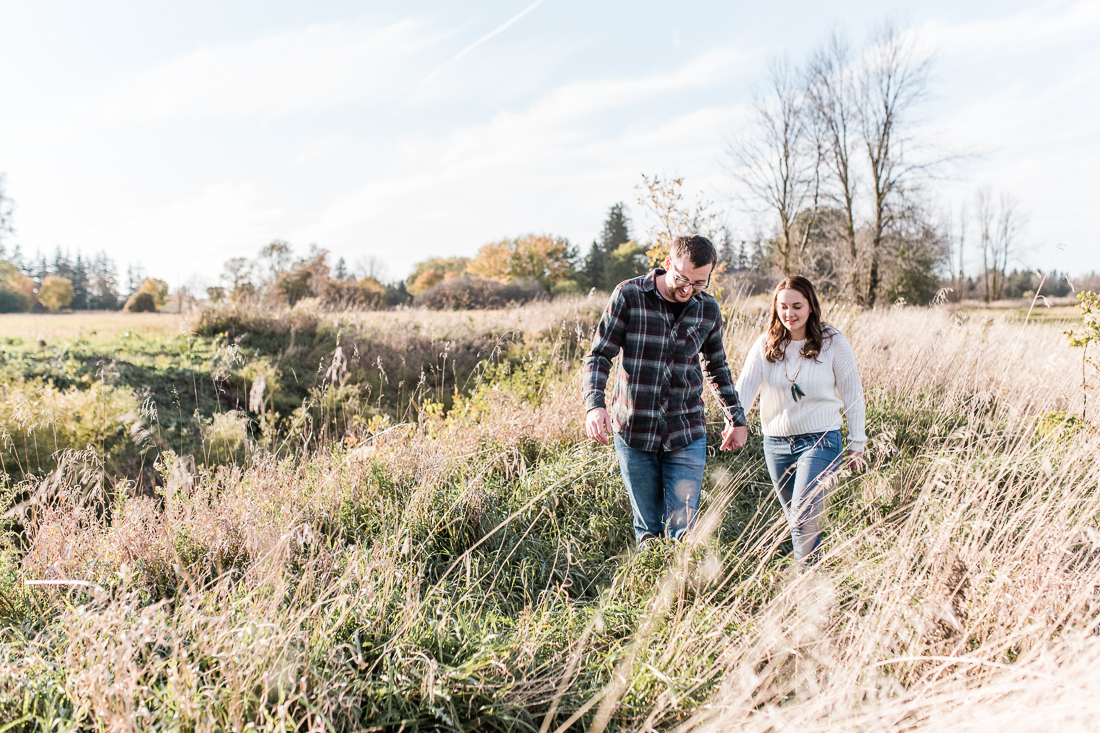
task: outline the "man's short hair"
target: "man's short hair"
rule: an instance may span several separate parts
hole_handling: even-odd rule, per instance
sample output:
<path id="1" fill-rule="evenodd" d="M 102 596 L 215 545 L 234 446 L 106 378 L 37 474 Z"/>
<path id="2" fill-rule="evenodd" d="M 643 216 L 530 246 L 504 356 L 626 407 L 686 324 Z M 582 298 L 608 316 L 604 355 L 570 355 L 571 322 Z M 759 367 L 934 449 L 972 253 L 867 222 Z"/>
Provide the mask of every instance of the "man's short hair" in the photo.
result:
<path id="1" fill-rule="evenodd" d="M 717 261 L 717 253 L 715 247 L 707 238 L 700 235 L 679 236 L 672 245 L 670 252 L 671 257 L 687 256 L 694 267 L 698 268 L 708 265 L 714 265 Z"/>

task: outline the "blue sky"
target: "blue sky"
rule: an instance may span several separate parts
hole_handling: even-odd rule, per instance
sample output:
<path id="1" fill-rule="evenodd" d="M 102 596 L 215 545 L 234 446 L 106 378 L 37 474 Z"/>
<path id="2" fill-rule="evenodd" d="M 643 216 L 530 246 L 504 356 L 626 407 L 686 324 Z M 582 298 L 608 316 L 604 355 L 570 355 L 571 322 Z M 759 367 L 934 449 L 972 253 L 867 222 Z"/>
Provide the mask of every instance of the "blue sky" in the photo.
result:
<path id="1" fill-rule="evenodd" d="M 287 239 L 301 252 L 313 242 L 352 263 L 373 257 L 385 263 L 390 277 L 403 277 L 416 262 L 431 256 L 472 255 L 484 242 L 528 232 L 560 234 L 585 248 L 597 234 L 609 205 L 625 200 L 640 235 L 647 225 L 633 198 L 642 173 L 684 176 L 687 186 L 726 208 L 733 231 L 748 234 L 756 223 L 728 198 L 734 187 L 723 166 L 724 139 L 741 129 L 769 58 L 784 52 L 800 62 L 835 29 L 859 42 L 873 25 L 890 18 L 910 28 L 937 57 L 929 98 L 916 122 L 921 132 L 943 148 L 976 153 L 934 185 L 941 206 L 956 206 L 984 184 L 1017 196 L 1029 217 L 1022 249 L 1012 264 L 1084 272 L 1100 268 L 1100 246 L 1091 217 L 1100 192 L 1100 137 L 1096 134 L 1100 100 L 1100 2 L 757 2 L 595 3 L 564 0 L 446 3 L 0 2 L 0 167 L 15 205 L 16 240 L 25 251 L 106 250 L 121 267 L 135 261 L 173 285 L 215 279 L 227 257 L 253 254 L 270 239 Z"/>

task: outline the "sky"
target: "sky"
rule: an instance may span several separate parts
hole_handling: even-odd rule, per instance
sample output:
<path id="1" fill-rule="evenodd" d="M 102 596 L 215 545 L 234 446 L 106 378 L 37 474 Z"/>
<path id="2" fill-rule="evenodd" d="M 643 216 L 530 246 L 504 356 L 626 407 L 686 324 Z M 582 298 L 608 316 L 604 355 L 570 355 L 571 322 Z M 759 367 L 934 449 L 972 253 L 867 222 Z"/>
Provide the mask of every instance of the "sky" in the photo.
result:
<path id="1" fill-rule="evenodd" d="M 344 2 L 23 2 L 0 0 L 0 169 L 15 205 L 13 239 L 24 252 L 106 252 L 121 268 L 135 263 L 174 286 L 214 283 L 229 257 L 254 256 L 265 243 L 283 238 L 304 254 L 313 243 L 352 265 L 382 264 L 387 279 L 405 278 L 415 263 L 434 256 L 474 255 L 483 243 L 532 232 L 564 236 L 584 250 L 598 235 L 610 205 L 626 202 L 636 238 L 643 239 L 649 222 L 636 201 L 642 174 L 683 177 L 685 187 L 722 209 L 735 236 L 746 237 L 767 220 L 746 211 L 728 171 L 727 142 L 744 132 L 769 62 L 784 54 L 798 65 L 837 31 L 859 46 L 875 27 L 889 20 L 907 29 L 935 59 L 927 97 L 910 121 L 914 134 L 959 157 L 926 186 L 941 210 L 955 209 L 982 187 L 1016 197 L 1028 221 L 1011 267 L 1056 268 L 1076 275 L 1100 269 L 1100 245 L 1092 219 L 1100 193 L 1100 43 L 1100 2 L 934 1 L 922 2 L 669 2 L 593 3 L 576 0 Z"/>

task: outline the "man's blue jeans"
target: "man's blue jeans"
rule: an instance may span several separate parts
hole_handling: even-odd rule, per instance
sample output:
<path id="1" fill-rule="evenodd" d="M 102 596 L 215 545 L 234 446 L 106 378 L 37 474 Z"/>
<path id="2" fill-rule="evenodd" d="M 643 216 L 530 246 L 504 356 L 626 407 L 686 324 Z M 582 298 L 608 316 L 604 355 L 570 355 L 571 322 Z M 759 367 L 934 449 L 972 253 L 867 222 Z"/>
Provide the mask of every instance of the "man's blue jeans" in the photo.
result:
<path id="1" fill-rule="evenodd" d="M 824 507 L 825 498 L 835 472 L 839 468 L 843 445 L 840 431 L 835 430 L 822 433 L 811 433 L 782 437 L 764 436 L 764 449 L 767 466 L 791 531 L 795 559 L 801 561 L 810 559 L 820 544 L 819 519 Z"/>
<path id="2" fill-rule="evenodd" d="M 636 539 L 640 541 L 644 534 L 665 535 L 678 540 L 694 526 L 697 515 L 706 459 L 706 438 L 702 438 L 680 449 L 672 451 L 644 452 L 629 448 L 616 433 L 615 446 L 623 479 L 631 501 Z"/>

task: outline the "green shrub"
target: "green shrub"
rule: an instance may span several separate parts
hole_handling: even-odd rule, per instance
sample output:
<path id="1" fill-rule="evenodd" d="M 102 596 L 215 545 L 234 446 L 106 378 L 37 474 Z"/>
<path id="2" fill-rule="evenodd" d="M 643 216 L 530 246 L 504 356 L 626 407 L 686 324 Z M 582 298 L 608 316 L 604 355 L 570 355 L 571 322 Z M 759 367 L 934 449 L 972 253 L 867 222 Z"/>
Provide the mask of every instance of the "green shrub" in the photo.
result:
<path id="1" fill-rule="evenodd" d="M 148 292 L 138 291 L 131 295 L 127 300 L 123 308 L 124 311 L 136 313 L 151 312 L 155 312 L 157 308 L 154 296 Z"/>
<path id="2" fill-rule="evenodd" d="M 31 476 L 42 476 L 58 467 L 58 455 L 63 451 L 92 449 L 100 457 L 109 476 L 122 476 L 130 472 L 124 462 L 137 460 L 146 450 L 154 445 L 154 438 L 143 421 L 139 401 L 131 390 L 96 381 L 86 391 L 73 388 L 60 390 L 40 380 L 17 380 L 0 386 L 0 461 L 6 473 L 18 479 Z"/>

